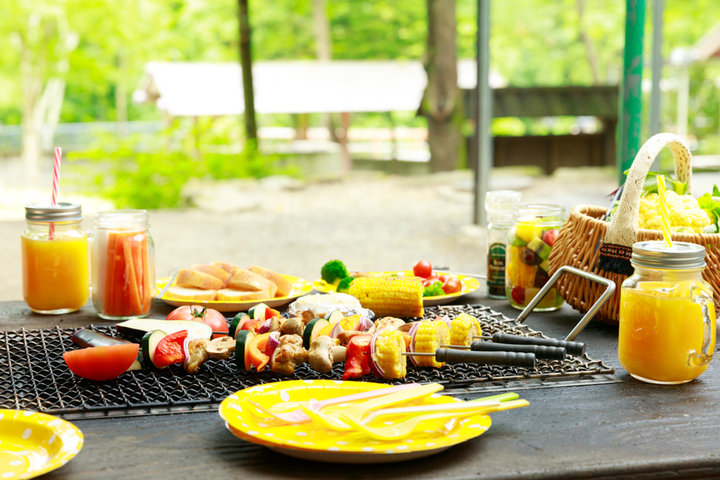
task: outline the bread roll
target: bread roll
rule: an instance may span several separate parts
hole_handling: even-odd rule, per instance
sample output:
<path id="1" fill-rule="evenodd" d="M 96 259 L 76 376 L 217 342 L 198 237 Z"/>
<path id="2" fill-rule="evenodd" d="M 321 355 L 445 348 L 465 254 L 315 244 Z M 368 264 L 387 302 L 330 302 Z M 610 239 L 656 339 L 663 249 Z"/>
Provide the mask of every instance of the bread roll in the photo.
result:
<path id="1" fill-rule="evenodd" d="M 216 298 L 216 290 L 209 290 L 184 287 L 176 285 L 173 285 L 168 288 L 164 294 L 164 298 L 170 298 L 179 300 L 195 302 L 212 301 Z"/>
<path id="2" fill-rule="evenodd" d="M 262 300 L 272 298 L 268 290 L 252 291 L 245 291 L 227 288 L 216 291 L 215 301 L 237 302 L 258 300 Z"/>
<path id="3" fill-rule="evenodd" d="M 227 283 L 227 287 L 231 289 L 245 291 L 265 291 L 269 293 L 269 295 L 263 298 L 273 298 L 277 290 L 277 285 L 263 276 L 245 269 L 239 268 L 235 268 L 233 271 L 231 276 Z"/>
<path id="4" fill-rule="evenodd" d="M 193 269 L 179 269 L 176 282 L 178 286 L 187 287 L 191 287 L 209 290 L 216 290 L 224 287 L 226 284 L 216 277 Z"/>
<path id="5" fill-rule="evenodd" d="M 277 287 L 276 296 L 281 297 L 287 296 L 291 292 L 293 284 L 280 273 L 258 266 L 250 266 L 248 270 L 263 276 L 274 283 Z"/>

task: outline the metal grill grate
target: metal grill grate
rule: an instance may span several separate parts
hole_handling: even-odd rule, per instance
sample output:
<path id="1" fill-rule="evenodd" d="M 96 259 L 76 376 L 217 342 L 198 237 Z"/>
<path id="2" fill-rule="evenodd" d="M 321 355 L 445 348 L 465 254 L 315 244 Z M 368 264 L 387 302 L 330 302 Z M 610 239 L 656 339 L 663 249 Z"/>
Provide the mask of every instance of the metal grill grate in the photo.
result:
<path id="1" fill-rule="evenodd" d="M 344 366 L 338 363 L 329 374 L 318 374 L 306 364 L 300 365 L 292 376 L 282 376 L 269 372 L 258 374 L 238 371 L 232 361 L 209 359 L 196 375 L 186 374 L 181 366 L 174 366 L 161 370 L 151 369 L 127 372 L 115 380 L 104 382 L 88 381 L 72 374 L 62 360 L 62 353 L 76 348 L 70 338 L 74 329 L 49 329 L 0 332 L 0 408 L 32 410 L 72 417 L 147 415 L 168 413 L 213 410 L 226 397 L 234 392 L 257 384 L 290 379 L 340 379 Z M 563 361 L 539 361 L 534 369 L 514 367 L 462 364 L 447 365 L 441 369 L 408 367 L 408 374 L 404 382 L 440 382 L 448 389 L 472 387 L 471 391 L 496 390 L 505 385 L 526 381 L 537 386 L 538 381 L 553 380 L 587 382 L 588 377 L 612 374 L 614 369 L 585 355 L 581 357 L 569 357 Z M 491 334 L 498 331 L 531 336 L 543 336 L 540 332 L 515 322 L 483 305 L 426 308 L 429 317 L 439 313 L 457 314 L 463 311 L 480 318 L 483 333 Z M 117 335 L 113 326 L 92 327 L 108 335 Z M 373 377 L 370 381 L 384 381 Z"/>

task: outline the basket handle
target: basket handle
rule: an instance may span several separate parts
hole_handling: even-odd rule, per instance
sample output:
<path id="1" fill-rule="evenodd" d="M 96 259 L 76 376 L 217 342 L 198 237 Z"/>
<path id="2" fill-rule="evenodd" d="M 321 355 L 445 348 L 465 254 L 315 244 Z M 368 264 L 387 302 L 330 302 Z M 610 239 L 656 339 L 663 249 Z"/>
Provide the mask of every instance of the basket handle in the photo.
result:
<path id="1" fill-rule="evenodd" d="M 680 137 L 671 133 L 661 133 L 653 136 L 645 142 L 637 154 L 630 168 L 616 212 L 612 217 L 604 239 L 604 243 L 630 246 L 634 243 L 637 236 L 640 199 L 646 177 L 655 158 L 666 145 L 671 151 L 675 161 L 675 176 L 678 180 L 687 184 L 688 191 L 691 191 L 691 180 L 692 174 L 690 149 Z"/>

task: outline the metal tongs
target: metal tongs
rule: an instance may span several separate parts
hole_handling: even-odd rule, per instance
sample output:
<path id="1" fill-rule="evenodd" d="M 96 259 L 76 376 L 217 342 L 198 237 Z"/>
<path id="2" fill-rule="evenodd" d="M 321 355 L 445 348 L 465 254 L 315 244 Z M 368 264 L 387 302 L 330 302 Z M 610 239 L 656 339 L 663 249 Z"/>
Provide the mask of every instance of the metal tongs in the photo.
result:
<path id="1" fill-rule="evenodd" d="M 563 273 L 573 273 L 589 280 L 603 284 L 607 287 L 604 292 L 568 335 L 563 340 L 510 334 L 497 332 L 491 336 L 481 336 L 473 338 L 485 340 L 492 340 L 492 342 L 480 341 L 473 341 L 469 348 L 471 352 L 519 353 L 523 352 L 534 355 L 537 359 L 554 360 L 564 360 L 567 355 L 583 355 L 585 351 L 585 343 L 573 341 L 616 290 L 615 283 L 603 277 L 569 266 L 561 266 L 522 311 L 514 322 L 519 324 L 523 322 L 540 302 L 557 281 Z M 456 349 L 468 348 L 466 347 L 446 345 L 451 348 Z M 438 361 L 443 361 L 438 357 Z"/>

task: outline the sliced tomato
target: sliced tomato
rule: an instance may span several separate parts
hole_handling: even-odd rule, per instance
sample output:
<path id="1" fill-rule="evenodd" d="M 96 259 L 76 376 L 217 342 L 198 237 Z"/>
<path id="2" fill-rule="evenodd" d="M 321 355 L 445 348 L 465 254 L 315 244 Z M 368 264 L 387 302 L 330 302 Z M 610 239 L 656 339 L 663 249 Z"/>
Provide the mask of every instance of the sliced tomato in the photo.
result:
<path id="1" fill-rule="evenodd" d="M 116 345 L 92 347 L 67 352 L 63 353 L 63 358 L 68 367 L 74 374 L 90 380 L 101 381 L 110 380 L 116 378 L 130 367 L 136 359 L 139 351 L 139 344 L 129 343 Z"/>
<path id="2" fill-rule="evenodd" d="M 269 331 L 268 333 L 259 334 L 248 340 L 248 343 L 245 354 L 249 356 L 251 364 L 254 365 L 257 371 L 261 372 L 269 362 L 270 358 L 265 352 L 270 335 Z"/>
<path id="3" fill-rule="evenodd" d="M 161 339 L 157 344 L 153 360 L 154 365 L 158 368 L 163 368 L 173 364 L 182 363 L 185 359 L 185 353 L 183 347 L 184 342 L 188 335 L 188 330 L 180 330 L 180 331 L 170 334 Z"/>
<path id="4" fill-rule="evenodd" d="M 254 333 L 258 333 L 264 322 L 263 320 L 259 319 L 254 319 L 248 316 L 246 316 L 240 323 L 238 326 L 238 330 L 245 330 L 250 331 Z"/>

